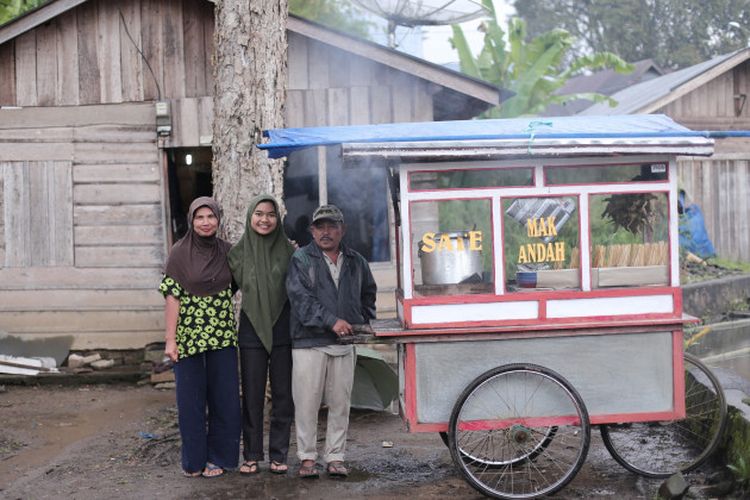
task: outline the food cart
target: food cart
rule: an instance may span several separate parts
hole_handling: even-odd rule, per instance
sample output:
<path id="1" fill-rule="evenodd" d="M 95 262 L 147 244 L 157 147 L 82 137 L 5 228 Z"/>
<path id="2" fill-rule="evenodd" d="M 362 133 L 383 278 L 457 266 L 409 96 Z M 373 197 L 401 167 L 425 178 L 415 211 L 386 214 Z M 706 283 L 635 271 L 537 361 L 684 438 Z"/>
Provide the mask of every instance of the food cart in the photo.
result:
<path id="1" fill-rule="evenodd" d="M 679 272 L 677 155 L 711 155 L 713 139 L 680 126 L 663 115 L 494 120 L 275 130 L 266 132 L 270 140 L 261 146 L 274 158 L 308 146 L 339 147 L 345 165 L 354 168 L 387 168 L 397 237 L 397 319 L 374 322 L 374 333 L 357 341 L 397 343 L 401 412 L 409 432 L 440 432 L 467 482 L 483 493 L 497 498 L 530 498 L 558 491 L 576 475 L 587 455 L 592 425 L 601 425 L 605 444 L 619 462 L 635 472 L 658 477 L 697 466 L 716 445 L 725 410 L 720 388 L 709 373 L 697 360 L 683 358 L 683 315 Z M 693 385 L 709 389 L 711 416 L 689 422 L 693 432 L 706 439 L 694 450 L 673 433 L 655 436 L 693 417 Z M 676 454 L 680 462 L 667 463 Z"/>

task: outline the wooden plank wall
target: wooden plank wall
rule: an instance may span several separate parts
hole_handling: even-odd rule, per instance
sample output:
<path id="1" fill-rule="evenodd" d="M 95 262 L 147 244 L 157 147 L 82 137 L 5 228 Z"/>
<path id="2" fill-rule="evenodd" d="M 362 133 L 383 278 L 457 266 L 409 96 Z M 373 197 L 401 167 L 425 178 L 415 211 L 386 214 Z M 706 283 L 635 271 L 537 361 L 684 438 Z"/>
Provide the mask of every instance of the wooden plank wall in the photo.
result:
<path id="1" fill-rule="evenodd" d="M 5 176 L 1 173 L 5 170 L 0 170 L 0 268 L 4 267 L 5 257 L 5 225 L 4 198 L 5 200 L 4 191 L 4 185 L 5 183 L 4 178 Z"/>
<path id="2" fill-rule="evenodd" d="M 0 161 L 0 169 L 4 182 L 4 196 L 6 211 L 4 212 L 5 244 L 4 267 L 59 266 L 73 266 L 73 241 L 71 167 L 70 161 L 26 161 L 4 162 Z"/>
<path id="3" fill-rule="evenodd" d="M 676 121 L 692 129 L 699 130 L 745 130 L 750 129 L 750 61 L 741 64 L 683 96 L 658 111 L 666 114 Z M 746 96 L 743 101 L 741 95 Z"/>
<path id="4" fill-rule="evenodd" d="M 750 182 L 750 151 L 740 154 L 719 154 L 712 158 L 682 158 L 678 159 L 679 181 L 680 187 L 685 190 L 688 196 L 688 201 L 698 204 L 703 212 L 707 230 L 719 256 L 727 259 L 750 262 L 750 198 L 747 193 Z"/>
<path id="5" fill-rule="evenodd" d="M 208 96 L 212 90 L 213 8 L 211 2 L 190 0 L 91 0 L 0 46 L 0 106 L 47 106 L 131 102 L 157 99 L 159 92 L 163 99 Z M 141 48 L 148 61 L 148 66 L 137 52 L 136 45 Z"/>
<path id="6" fill-rule="evenodd" d="M 127 104 L 62 108 L 28 108 L 21 110 L 0 110 L 0 178 L 4 215 L 0 241 L 5 241 L 4 266 L 0 268 L 0 330 L 19 335 L 73 335 L 75 348 L 133 348 L 163 338 L 163 300 L 156 290 L 165 256 L 160 155 L 156 142 L 153 104 Z"/>
<path id="7" fill-rule="evenodd" d="M 285 117 L 287 127 L 350 125 L 373 123 L 428 121 L 433 117 L 432 88 L 428 82 L 362 57 L 357 56 L 291 32 L 288 36 L 289 75 Z"/>

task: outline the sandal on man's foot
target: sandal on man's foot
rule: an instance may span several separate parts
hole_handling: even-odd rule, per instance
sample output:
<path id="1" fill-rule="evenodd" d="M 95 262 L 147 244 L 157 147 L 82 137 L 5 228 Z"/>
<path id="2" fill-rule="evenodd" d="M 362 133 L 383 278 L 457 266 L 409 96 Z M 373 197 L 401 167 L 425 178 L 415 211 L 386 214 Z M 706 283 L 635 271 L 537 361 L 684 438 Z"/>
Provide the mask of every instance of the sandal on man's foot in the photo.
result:
<path id="1" fill-rule="evenodd" d="M 270 468 L 270 472 L 276 474 L 285 474 L 288 472 L 288 468 L 287 464 L 273 460 L 271 463 Z"/>
<path id="2" fill-rule="evenodd" d="M 239 473 L 248 475 L 255 474 L 259 473 L 258 463 L 255 461 L 249 460 L 251 461 L 246 461 L 242 463 L 239 469 Z"/>
<path id="3" fill-rule="evenodd" d="M 312 479 L 319 478 L 319 472 L 314 461 L 312 460 L 304 460 L 300 466 L 298 473 L 299 477 L 305 479 Z"/>
<path id="4" fill-rule="evenodd" d="M 349 475 L 349 470 L 345 467 L 343 461 L 333 461 L 327 464 L 327 472 L 329 477 L 334 478 L 345 478 Z"/>
<path id="5" fill-rule="evenodd" d="M 183 470 L 182 473 L 184 477 L 189 478 L 194 478 L 202 476 L 203 471 L 192 472 L 188 472 Z"/>
<path id="6" fill-rule="evenodd" d="M 224 469 L 221 467 L 211 463 L 207 463 L 202 473 L 202 476 L 208 478 L 213 478 L 221 476 L 225 473 Z"/>

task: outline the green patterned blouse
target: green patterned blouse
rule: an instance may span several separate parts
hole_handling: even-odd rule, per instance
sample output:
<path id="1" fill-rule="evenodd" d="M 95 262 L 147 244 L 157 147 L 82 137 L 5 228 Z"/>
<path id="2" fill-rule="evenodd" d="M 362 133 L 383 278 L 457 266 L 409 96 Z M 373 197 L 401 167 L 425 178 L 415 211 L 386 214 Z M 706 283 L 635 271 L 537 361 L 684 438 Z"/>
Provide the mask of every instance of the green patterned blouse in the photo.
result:
<path id="1" fill-rule="evenodd" d="M 193 295 L 185 290 L 172 278 L 165 275 L 159 287 L 160 292 L 165 296 L 171 295 L 178 299 L 180 303 L 179 317 L 176 333 L 176 341 L 180 359 L 210 350 L 216 350 L 237 345 L 237 336 L 233 309 L 231 297 L 232 293 L 231 287 L 215 295 L 203 297 Z"/>

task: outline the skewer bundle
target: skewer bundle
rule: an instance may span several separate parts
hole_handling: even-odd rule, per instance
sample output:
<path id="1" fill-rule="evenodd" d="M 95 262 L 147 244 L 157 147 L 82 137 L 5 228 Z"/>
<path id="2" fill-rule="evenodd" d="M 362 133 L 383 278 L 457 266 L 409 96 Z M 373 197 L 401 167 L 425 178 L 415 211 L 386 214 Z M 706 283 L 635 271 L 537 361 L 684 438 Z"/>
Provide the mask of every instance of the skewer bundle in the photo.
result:
<path id="1" fill-rule="evenodd" d="M 625 244 L 603 245 L 595 245 L 592 254 L 592 267 L 596 268 L 611 267 L 638 267 L 662 265 L 666 265 L 668 261 L 668 245 L 666 241 L 661 242 Z"/>

